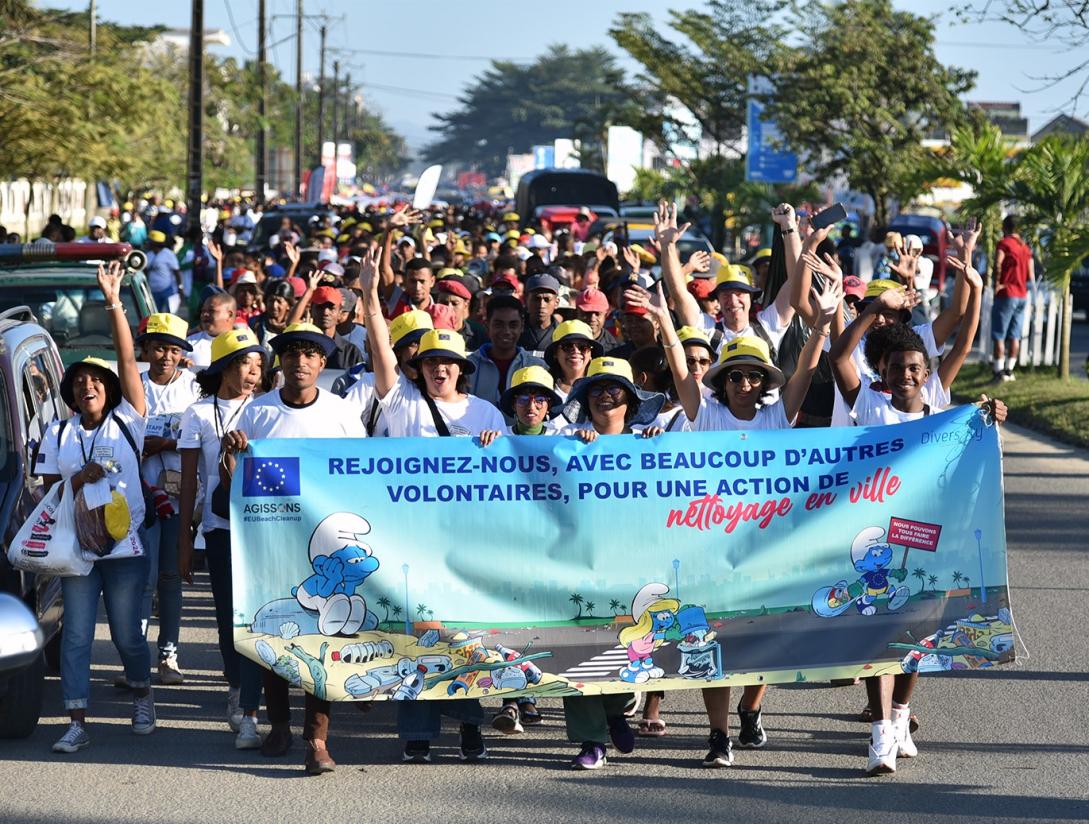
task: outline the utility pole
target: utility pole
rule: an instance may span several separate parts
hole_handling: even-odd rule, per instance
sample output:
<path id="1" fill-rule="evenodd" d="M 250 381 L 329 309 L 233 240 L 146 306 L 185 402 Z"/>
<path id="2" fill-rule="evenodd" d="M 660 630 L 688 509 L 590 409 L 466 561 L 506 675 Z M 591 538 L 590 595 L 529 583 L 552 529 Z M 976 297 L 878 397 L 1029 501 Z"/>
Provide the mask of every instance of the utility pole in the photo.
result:
<path id="1" fill-rule="evenodd" d="M 187 230 L 201 224 L 202 162 L 203 58 L 203 0 L 191 0 L 191 14 L 189 56 L 189 123 L 187 177 Z"/>
<path id="2" fill-rule="evenodd" d="M 258 111 L 259 124 L 256 137 L 255 158 L 255 183 L 257 203 L 263 203 L 266 197 L 267 183 L 267 126 L 266 119 L 267 97 L 266 62 L 266 0 L 258 0 L 258 59 L 257 64 L 259 88 Z"/>
<path id="3" fill-rule="evenodd" d="M 89 19 L 88 42 L 90 55 L 93 59 L 96 53 L 97 37 L 97 7 L 96 0 L 90 0 L 89 7 Z"/>
<path id="4" fill-rule="evenodd" d="M 333 155 L 333 191 L 336 191 L 338 153 L 339 123 L 339 60 L 334 60 L 333 106 L 332 117 Z"/>
<path id="5" fill-rule="evenodd" d="M 354 106 L 352 96 L 352 90 L 351 75 L 349 71 L 346 75 L 345 84 L 343 118 L 341 133 L 350 141 L 350 136 L 353 126 L 353 122 Z"/>
<path id="6" fill-rule="evenodd" d="M 301 191 L 302 175 L 302 130 L 303 98 L 302 78 L 303 32 L 303 0 L 296 0 L 296 81 L 295 85 L 296 99 L 294 147 L 294 172 L 293 176 L 294 196 L 298 197 Z"/>
<path id="7" fill-rule="evenodd" d="M 317 165 L 322 165 L 322 159 L 324 139 L 325 113 L 325 74 L 326 40 L 327 26 L 323 23 L 320 29 L 320 56 L 318 118 L 318 132 Z"/>

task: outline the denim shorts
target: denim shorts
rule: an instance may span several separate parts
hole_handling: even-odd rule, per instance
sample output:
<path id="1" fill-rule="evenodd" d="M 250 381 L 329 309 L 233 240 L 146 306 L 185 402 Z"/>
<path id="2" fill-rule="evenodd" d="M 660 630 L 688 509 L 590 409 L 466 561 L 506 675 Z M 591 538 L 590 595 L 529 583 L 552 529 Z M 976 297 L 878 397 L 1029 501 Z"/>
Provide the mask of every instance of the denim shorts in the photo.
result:
<path id="1" fill-rule="evenodd" d="M 991 320 L 991 341 L 1014 340 L 1020 340 L 1022 336 L 1022 319 L 1028 298 L 996 297 L 993 304 Z"/>

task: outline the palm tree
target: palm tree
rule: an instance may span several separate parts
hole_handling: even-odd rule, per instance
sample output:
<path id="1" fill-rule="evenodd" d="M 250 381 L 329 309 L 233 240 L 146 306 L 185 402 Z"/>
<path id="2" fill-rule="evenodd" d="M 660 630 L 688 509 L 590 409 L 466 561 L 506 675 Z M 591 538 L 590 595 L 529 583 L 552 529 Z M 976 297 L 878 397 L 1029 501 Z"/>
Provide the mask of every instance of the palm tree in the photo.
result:
<path id="1" fill-rule="evenodd" d="M 1058 376 L 1066 381 L 1070 373 L 1070 340 L 1072 317 L 1072 300 L 1069 288 L 1072 274 L 1089 254 L 1089 138 L 1054 135 L 1033 146 L 1022 155 L 1013 181 L 1008 189 L 1008 198 L 1018 204 L 1027 227 L 1036 227 L 1038 239 L 1045 240 L 1037 246 L 1043 262 L 1044 277 L 1058 288 L 1064 298 Z"/>
<path id="2" fill-rule="evenodd" d="M 384 609 L 385 616 L 384 620 L 385 624 L 389 622 L 389 610 L 392 603 L 388 597 L 383 595 L 377 599 L 377 604 Z"/>
<path id="3" fill-rule="evenodd" d="M 963 576 L 963 579 L 965 587 L 966 588 L 970 591 L 971 589 L 970 582 L 970 578 L 967 576 Z"/>
<path id="4" fill-rule="evenodd" d="M 591 601 L 587 601 L 586 604 L 587 617 L 593 617 L 593 611 L 596 606 L 595 602 Z"/>
<path id="5" fill-rule="evenodd" d="M 959 585 L 964 576 L 958 571 L 954 571 L 952 574 L 952 579 L 955 586 Z"/>
<path id="6" fill-rule="evenodd" d="M 422 620 L 424 616 L 428 611 L 428 608 L 425 604 L 421 603 L 417 605 L 416 610 L 417 617 Z"/>
<path id="7" fill-rule="evenodd" d="M 912 575 L 920 580 L 920 583 L 923 588 L 925 588 L 926 578 L 927 574 L 924 568 L 919 567 L 914 569 Z"/>
<path id="8" fill-rule="evenodd" d="M 938 581 L 938 577 L 935 575 L 929 575 L 928 579 L 928 583 L 931 585 L 932 591 L 936 591 L 936 585 Z"/>
<path id="9" fill-rule="evenodd" d="M 574 619 L 576 621 L 581 619 L 582 615 L 582 611 L 583 597 L 577 593 L 573 593 L 568 599 L 577 606 L 578 612 Z"/>
<path id="10" fill-rule="evenodd" d="M 429 620 L 433 621 L 434 619 L 434 611 L 429 608 L 428 610 L 427 608 L 427 613 Z"/>
<path id="11" fill-rule="evenodd" d="M 622 607 L 621 602 L 616 599 L 612 599 L 609 603 L 609 609 L 615 616 L 618 612 Z"/>
<path id="12" fill-rule="evenodd" d="M 403 611 L 399 605 L 393 605 L 392 609 L 392 613 L 394 617 L 394 619 L 398 619 L 401 615 Z"/>

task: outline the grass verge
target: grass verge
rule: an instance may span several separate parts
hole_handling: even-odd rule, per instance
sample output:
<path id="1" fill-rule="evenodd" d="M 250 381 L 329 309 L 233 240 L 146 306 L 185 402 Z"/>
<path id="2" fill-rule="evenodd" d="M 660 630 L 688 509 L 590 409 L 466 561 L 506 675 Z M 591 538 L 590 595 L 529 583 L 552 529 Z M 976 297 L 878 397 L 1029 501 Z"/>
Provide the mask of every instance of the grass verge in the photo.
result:
<path id="1" fill-rule="evenodd" d="M 1054 377 L 1054 368 L 1018 369 L 1015 381 L 998 384 L 991 383 L 992 373 L 987 363 L 965 364 L 953 384 L 953 399 L 958 402 L 974 402 L 982 393 L 1002 399 L 1009 408 L 1010 421 L 1076 446 L 1089 447 L 1089 382 L 1073 379 L 1065 383 Z"/>

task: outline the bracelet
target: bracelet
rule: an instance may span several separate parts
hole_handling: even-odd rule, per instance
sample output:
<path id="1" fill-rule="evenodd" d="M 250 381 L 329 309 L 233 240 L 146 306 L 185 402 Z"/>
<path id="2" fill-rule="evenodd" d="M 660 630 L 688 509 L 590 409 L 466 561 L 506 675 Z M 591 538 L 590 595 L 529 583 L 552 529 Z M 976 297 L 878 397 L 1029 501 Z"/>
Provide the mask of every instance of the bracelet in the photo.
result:
<path id="1" fill-rule="evenodd" d="M 792 234 L 796 232 L 796 227 L 792 227 L 786 228 L 781 229 L 781 233 L 784 235 Z"/>
<path id="2" fill-rule="evenodd" d="M 670 349 L 675 348 L 681 345 L 679 341 L 669 344 L 663 344 L 663 348 L 666 349 Z"/>
<path id="3" fill-rule="evenodd" d="M 124 307 L 122 303 L 117 303 L 113 304 L 110 304 L 103 307 L 105 311 L 109 311 L 117 309 L 121 309 L 124 310 Z"/>
<path id="4" fill-rule="evenodd" d="M 818 329 L 811 327 L 810 328 L 811 333 L 822 337 L 830 335 L 830 331 L 826 329 Z"/>

